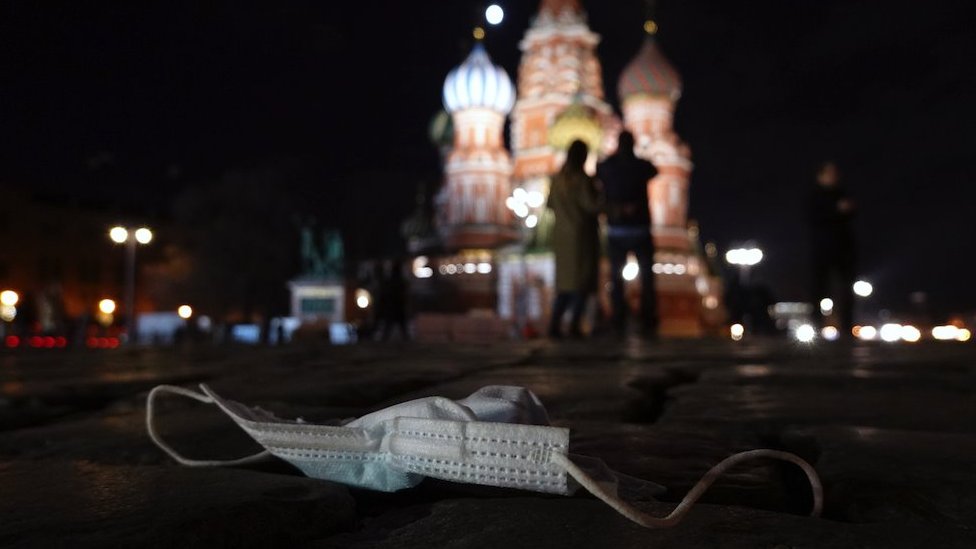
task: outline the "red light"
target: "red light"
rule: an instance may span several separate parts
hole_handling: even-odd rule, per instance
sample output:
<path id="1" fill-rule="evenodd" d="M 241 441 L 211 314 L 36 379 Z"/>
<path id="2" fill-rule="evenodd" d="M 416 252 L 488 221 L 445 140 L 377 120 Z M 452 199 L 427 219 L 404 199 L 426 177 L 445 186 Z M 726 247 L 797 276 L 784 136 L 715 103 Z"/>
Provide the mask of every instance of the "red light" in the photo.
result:
<path id="1" fill-rule="evenodd" d="M 17 348 L 20 344 L 20 338 L 15 335 L 8 335 L 5 339 L 5 343 L 6 347 L 11 348 Z"/>
<path id="2" fill-rule="evenodd" d="M 28 341 L 30 347 L 35 348 L 41 347 L 43 344 L 43 338 L 39 336 L 31 336 Z"/>
<path id="3" fill-rule="evenodd" d="M 86 346 L 90 348 L 113 349 L 119 347 L 120 343 L 119 339 L 115 337 L 89 337 L 86 341 Z"/>
<path id="4" fill-rule="evenodd" d="M 63 348 L 67 346 L 67 342 L 66 338 L 62 336 L 59 336 L 55 338 L 55 347 L 59 348 Z"/>
<path id="5" fill-rule="evenodd" d="M 42 338 L 42 346 L 45 348 L 53 348 L 55 345 L 55 338 L 51 336 L 46 336 Z"/>

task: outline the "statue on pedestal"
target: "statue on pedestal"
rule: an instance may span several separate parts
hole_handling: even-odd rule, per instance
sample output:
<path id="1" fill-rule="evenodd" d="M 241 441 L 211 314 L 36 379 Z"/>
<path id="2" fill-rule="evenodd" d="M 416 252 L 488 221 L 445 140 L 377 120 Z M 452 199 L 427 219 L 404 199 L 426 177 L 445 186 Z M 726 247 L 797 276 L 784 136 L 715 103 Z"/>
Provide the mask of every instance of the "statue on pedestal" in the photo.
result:
<path id="1" fill-rule="evenodd" d="M 344 270 L 344 249 L 341 236 L 338 231 L 329 229 L 323 230 L 320 242 L 316 242 L 312 227 L 306 224 L 301 231 L 302 276 L 307 278 L 330 279 L 341 278 Z"/>

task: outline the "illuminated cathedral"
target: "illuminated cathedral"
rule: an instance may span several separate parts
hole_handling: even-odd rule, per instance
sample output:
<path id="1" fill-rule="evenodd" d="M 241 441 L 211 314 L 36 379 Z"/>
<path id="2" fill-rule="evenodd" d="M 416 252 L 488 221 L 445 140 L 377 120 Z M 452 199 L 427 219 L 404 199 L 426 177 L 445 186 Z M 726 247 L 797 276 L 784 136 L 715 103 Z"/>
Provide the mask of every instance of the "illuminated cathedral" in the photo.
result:
<path id="1" fill-rule="evenodd" d="M 655 270 L 662 336 L 699 336 L 718 323 L 720 282 L 709 270 L 698 245 L 697 229 L 687 222 L 689 183 L 692 166 L 690 149 L 675 133 L 672 124 L 674 108 L 681 95 L 681 78 L 656 45 L 654 22 L 645 23 L 646 38 L 641 48 L 621 74 L 618 87 L 622 119 L 605 100 L 601 63 L 595 52 L 601 37 L 591 30 L 579 0 L 544 0 L 519 46 L 522 54 L 516 86 L 502 67 L 495 65 L 480 40 L 467 58 L 446 77 L 442 98 L 450 119 L 435 120 L 435 136 L 443 140 L 444 183 L 436 200 L 436 227 L 442 250 L 435 256 L 417 256 L 413 269 L 419 279 L 437 279 L 440 288 L 451 287 L 454 306 L 492 312 L 501 318 L 527 327 L 543 325 L 554 296 L 554 258 L 542 243 L 547 222 L 545 203 L 551 174 L 560 169 L 570 142 L 580 138 L 591 147 L 588 169 L 594 170 L 598 160 L 616 151 L 618 134 L 625 127 L 635 135 L 637 155 L 652 162 L 660 173 L 648 183 L 653 238 L 656 245 Z M 639 277 L 627 276 L 630 295 L 639 292 Z M 503 134 L 506 118 L 510 116 L 510 151 L 506 149 Z M 600 292 L 604 305 L 609 292 Z"/>

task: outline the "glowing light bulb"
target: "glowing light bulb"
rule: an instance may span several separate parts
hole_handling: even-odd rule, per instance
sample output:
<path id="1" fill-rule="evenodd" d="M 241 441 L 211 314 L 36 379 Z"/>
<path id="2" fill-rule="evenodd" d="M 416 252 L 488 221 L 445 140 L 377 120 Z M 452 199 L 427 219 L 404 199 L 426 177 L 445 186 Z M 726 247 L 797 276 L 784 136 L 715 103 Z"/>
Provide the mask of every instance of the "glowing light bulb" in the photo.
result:
<path id="1" fill-rule="evenodd" d="M 0 304 L 7 306 L 14 306 L 18 303 L 19 299 L 18 293 L 12 290 L 5 290 L 0 293 Z"/>
<path id="2" fill-rule="evenodd" d="M 537 208 L 542 206 L 545 202 L 545 198 L 541 192 L 536 191 L 532 191 L 527 194 L 526 201 L 529 206 L 533 208 Z"/>
<path id="3" fill-rule="evenodd" d="M 114 300 L 110 299 L 102 299 L 98 304 L 99 311 L 107 315 L 114 313 L 116 309 L 116 304 Z"/>
<path id="4" fill-rule="evenodd" d="M 816 336 L 816 331 L 812 325 L 808 324 L 802 324 L 794 331 L 794 336 L 800 343 L 812 343 Z"/>
<path id="5" fill-rule="evenodd" d="M 878 331 L 875 327 L 871 326 L 863 326 L 858 332 L 857 337 L 865 341 L 872 341 L 878 337 Z"/>
<path id="6" fill-rule="evenodd" d="M 188 305 L 183 305 L 177 308 L 177 312 L 179 317 L 183 319 L 188 319 L 192 317 L 193 312 L 192 308 Z"/>
<path id="7" fill-rule="evenodd" d="M 934 339 L 941 341 L 945 341 L 956 340 L 960 332 L 959 328 L 953 325 L 945 325 L 943 326 L 937 326 L 931 329 L 931 334 Z"/>
<path id="8" fill-rule="evenodd" d="M 124 243 L 128 238 L 128 231 L 124 228 L 120 226 L 116 226 L 111 229 L 109 233 L 110 239 L 116 243 Z"/>
<path id="9" fill-rule="evenodd" d="M 356 303 L 357 307 L 361 309 L 365 309 L 369 307 L 371 302 L 371 298 L 370 294 L 367 290 L 363 289 L 358 289 L 356 292 Z"/>
<path id="10" fill-rule="evenodd" d="M 906 342 L 913 343 L 918 342 L 921 338 L 921 333 L 919 329 L 914 326 L 909 325 L 901 326 L 900 335 L 901 339 Z"/>
<path id="11" fill-rule="evenodd" d="M 638 276 L 640 271 L 639 266 L 636 262 L 628 262 L 625 266 L 622 271 L 622 275 L 625 280 L 630 281 L 635 280 Z"/>
<path id="12" fill-rule="evenodd" d="M 853 289 L 854 293 L 860 297 L 869 297 L 873 292 L 873 286 L 868 282 L 863 280 L 859 280 L 853 284 Z"/>
<path id="13" fill-rule="evenodd" d="M 153 234 L 151 230 L 147 228 L 143 227 L 136 230 L 134 234 L 137 242 L 141 244 L 148 244 L 153 238 Z"/>
<path id="14" fill-rule="evenodd" d="M 884 325 L 883 325 L 879 331 L 879 335 L 882 340 L 886 342 L 893 342 L 901 340 L 901 333 L 902 325 L 895 323 L 889 323 Z"/>

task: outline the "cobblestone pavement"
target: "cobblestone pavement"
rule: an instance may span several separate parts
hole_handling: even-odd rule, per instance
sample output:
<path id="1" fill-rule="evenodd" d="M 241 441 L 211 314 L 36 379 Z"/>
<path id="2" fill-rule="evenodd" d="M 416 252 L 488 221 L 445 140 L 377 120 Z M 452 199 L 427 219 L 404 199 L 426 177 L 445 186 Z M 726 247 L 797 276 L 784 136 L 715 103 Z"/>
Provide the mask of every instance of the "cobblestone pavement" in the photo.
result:
<path id="1" fill-rule="evenodd" d="M 720 547 L 745 548 L 856 547 L 976 547 L 976 345 L 859 346 L 797 346 L 783 342 L 745 343 L 689 342 L 533 344 L 469 347 L 400 345 L 323 348 L 154 350 L 132 349 L 97 352 L 0 353 L 0 545 L 19 547 L 157 546 L 456 547 Z M 159 383 L 192 385 L 206 381 L 222 396 L 313 422 L 357 416 L 405 400 L 434 394 L 459 399 L 487 384 L 522 385 L 540 395 L 556 425 L 572 428 L 571 452 L 600 458 L 620 473 L 662 484 L 668 491 L 654 500 L 636 490 L 631 495 L 636 506 L 663 516 L 709 467 L 733 452 L 760 447 L 787 449 L 813 462 L 826 487 L 823 518 L 808 518 L 810 492 L 793 466 L 760 461 L 744 465 L 720 480 L 679 526 L 662 531 L 637 527 L 591 496 L 562 497 L 428 480 L 416 488 L 392 494 L 370 492 L 305 477 L 282 462 L 235 468 L 195 469 L 179 466 L 150 443 L 145 431 L 145 399 L 148 389 Z M 186 456 L 211 459 L 237 457 L 256 450 L 255 443 L 213 408 L 186 399 L 168 398 L 160 403 L 160 431 Z"/>

